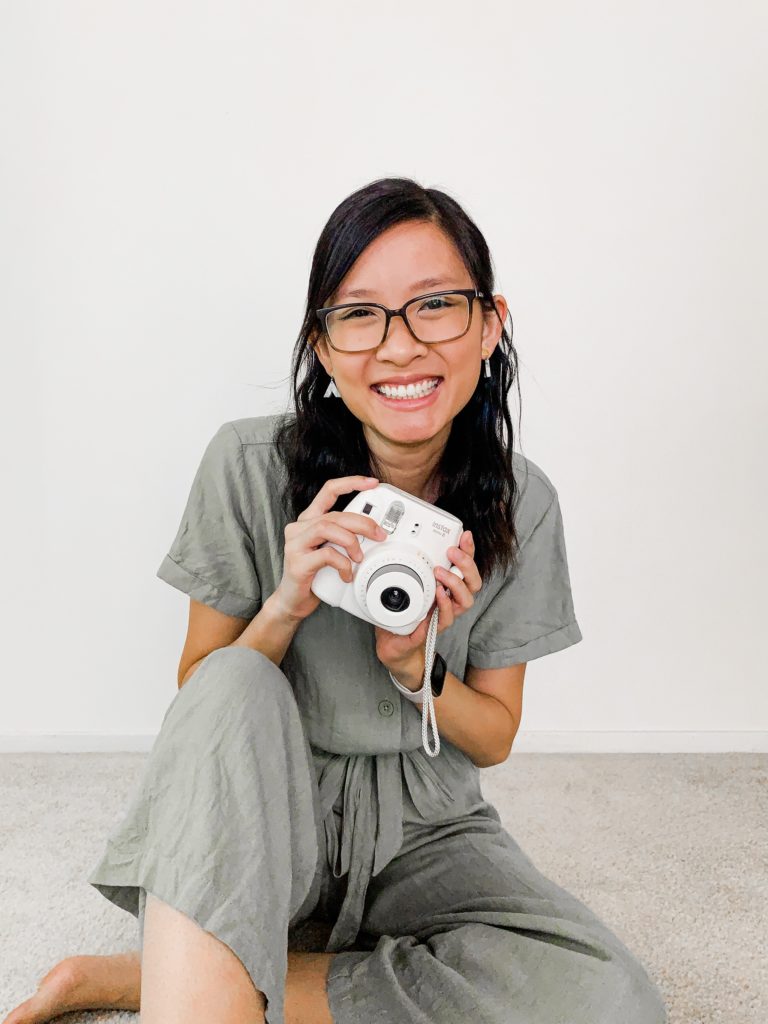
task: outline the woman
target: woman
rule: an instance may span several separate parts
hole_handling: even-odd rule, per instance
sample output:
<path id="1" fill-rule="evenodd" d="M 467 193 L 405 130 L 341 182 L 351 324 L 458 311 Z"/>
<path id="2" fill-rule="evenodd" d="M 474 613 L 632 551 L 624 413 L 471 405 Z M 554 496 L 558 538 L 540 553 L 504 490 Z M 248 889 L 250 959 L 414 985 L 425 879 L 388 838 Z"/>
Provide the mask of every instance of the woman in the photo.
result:
<path id="1" fill-rule="evenodd" d="M 628 948 L 581 902 L 538 872 L 481 794 L 478 769 L 506 760 L 520 723 L 525 664 L 582 639 L 574 614 L 558 495 L 545 472 L 513 449 L 507 398 L 517 367 L 503 295 L 494 295 L 490 254 L 479 230 L 453 198 L 407 179 L 381 179 L 351 195 L 334 211 L 315 248 L 305 316 L 292 363 L 295 413 L 246 418 L 223 424 L 207 446 L 174 541 L 157 574 L 191 597 L 188 633 L 179 668 L 179 692 L 169 706 L 131 805 L 88 879 L 102 894 L 138 917 L 140 951 L 111 957 L 76 957 L 57 965 L 5 1024 L 40 1021 L 74 1007 L 141 1007 L 142 1023 L 263 1021 L 269 1024 L 482 1023 L 487 1024 L 659 1024 L 667 1019 L 660 992 Z M 363 536 L 380 541 L 385 535 L 370 516 L 344 511 L 352 495 L 382 480 L 458 516 L 466 529 L 447 555 L 463 577 L 436 568 L 437 595 L 428 615 L 409 637 L 389 632 L 317 599 L 309 587 L 319 567 L 332 566 L 349 583 Z M 433 701 L 441 748 L 435 758 L 424 753 L 421 728 L 425 638 L 434 606 L 439 612 L 437 647 L 447 669 Z M 289 932 L 312 916 L 332 926 L 324 952 L 288 952 Z"/>

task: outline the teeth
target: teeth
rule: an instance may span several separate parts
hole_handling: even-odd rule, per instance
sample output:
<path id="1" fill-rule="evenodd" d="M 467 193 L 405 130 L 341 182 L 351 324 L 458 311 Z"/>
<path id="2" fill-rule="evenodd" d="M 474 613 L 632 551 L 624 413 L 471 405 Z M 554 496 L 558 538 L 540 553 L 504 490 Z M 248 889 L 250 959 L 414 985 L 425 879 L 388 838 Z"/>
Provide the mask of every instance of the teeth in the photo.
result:
<path id="1" fill-rule="evenodd" d="M 376 385 L 375 389 L 379 391 L 388 397 L 401 398 L 410 398 L 423 396 L 431 392 L 438 385 L 438 378 L 433 379 L 415 384 L 402 385 Z"/>

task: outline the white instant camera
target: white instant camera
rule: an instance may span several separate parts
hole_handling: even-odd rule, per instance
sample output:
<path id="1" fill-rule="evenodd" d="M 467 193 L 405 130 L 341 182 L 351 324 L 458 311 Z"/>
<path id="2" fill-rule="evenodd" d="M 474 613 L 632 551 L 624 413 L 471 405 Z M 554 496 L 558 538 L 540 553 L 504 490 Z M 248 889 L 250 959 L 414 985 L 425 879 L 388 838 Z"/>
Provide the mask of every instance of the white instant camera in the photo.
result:
<path id="1" fill-rule="evenodd" d="M 357 534 L 364 557 L 359 563 L 351 559 L 353 578 L 349 583 L 342 579 L 335 566 L 323 566 L 316 572 L 310 590 L 329 605 L 341 608 L 373 624 L 400 635 L 410 634 L 426 616 L 435 598 L 436 586 L 434 569 L 438 564 L 464 579 L 462 571 L 450 562 L 446 552 L 449 547 L 458 545 L 463 529 L 462 522 L 451 514 L 388 483 L 380 483 L 375 487 L 357 493 L 344 510 L 369 515 L 389 534 L 380 541 Z M 349 558 L 347 549 L 335 544 L 331 545 Z"/>

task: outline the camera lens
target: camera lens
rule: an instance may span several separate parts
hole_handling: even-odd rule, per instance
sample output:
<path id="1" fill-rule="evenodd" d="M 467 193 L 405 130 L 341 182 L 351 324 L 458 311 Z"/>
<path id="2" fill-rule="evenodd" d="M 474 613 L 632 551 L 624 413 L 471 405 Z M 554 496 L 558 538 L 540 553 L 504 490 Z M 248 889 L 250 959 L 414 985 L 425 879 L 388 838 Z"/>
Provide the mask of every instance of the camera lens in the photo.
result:
<path id="1" fill-rule="evenodd" d="M 404 589 L 396 587 L 387 587 L 382 592 L 380 598 L 382 605 L 388 610 L 394 612 L 398 612 L 402 611 L 408 607 L 410 603 L 410 599 L 407 592 Z"/>

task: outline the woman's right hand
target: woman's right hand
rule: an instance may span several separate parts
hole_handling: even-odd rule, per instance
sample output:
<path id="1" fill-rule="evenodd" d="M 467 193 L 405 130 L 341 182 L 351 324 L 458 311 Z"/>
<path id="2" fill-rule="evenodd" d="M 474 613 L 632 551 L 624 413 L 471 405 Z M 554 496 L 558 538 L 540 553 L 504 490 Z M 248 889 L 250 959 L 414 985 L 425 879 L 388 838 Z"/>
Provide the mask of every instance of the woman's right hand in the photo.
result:
<path id="1" fill-rule="evenodd" d="M 378 479 L 363 476 L 353 475 L 328 480 L 324 483 L 311 503 L 298 517 L 296 521 L 285 525 L 285 539 L 283 576 L 272 597 L 288 617 L 300 620 L 310 615 L 322 600 L 310 590 L 310 586 L 317 571 L 325 565 L 335 566 L 344 582 L 351 582 L 353 577 L 351 559 L 362 560 L 362 550 L 356 534 L 362 534 L 374 540 L 384 540 L 388 534 L 369 516 L 361 513 L 342 511 L 330 511 L 340 494 L 372 488 L 378 485 Z M 337 544 L 350 552 L 348 558 L 326 541 Z"/>

